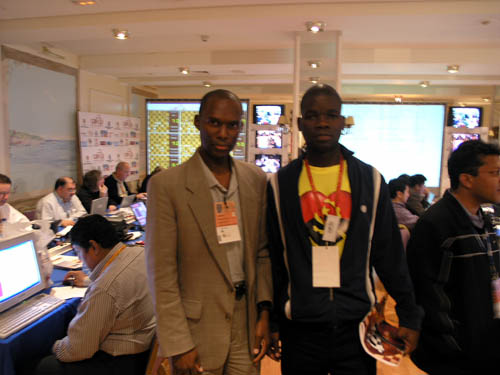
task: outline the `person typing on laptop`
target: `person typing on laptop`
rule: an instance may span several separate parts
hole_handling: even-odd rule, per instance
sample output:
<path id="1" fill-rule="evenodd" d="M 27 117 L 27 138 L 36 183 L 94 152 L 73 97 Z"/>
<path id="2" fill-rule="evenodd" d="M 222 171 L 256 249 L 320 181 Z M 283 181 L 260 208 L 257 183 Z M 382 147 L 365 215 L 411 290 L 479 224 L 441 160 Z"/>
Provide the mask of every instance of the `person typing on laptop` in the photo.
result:
<path id="1" fill-rule="evenodd" d="M 86 173 L 83 178 L 83 183 L 77 193 L 76 193 L 82 204 L 88 213 L 91 213 L 91 209 L 92 201 L 96 199 L 102 198 L 108 196 L 108 189 L 104 182 L 104 178 L 100 170 L 91 170 Z M 116 210 L 116 205 L 109 205 L 108 207 L 110 211 Z"/>
<path id="2" fill-rule="evenodd" d="M 126 374 L 144 374 L 148 358 L 150 344 L 154 335 L 156 324 L 151 296 L 148 290 L 144 251 L 143 247 L 127 247 L 121 242 L 111 223 L 99 215 L 89 215 L 79 220 L 71 231 L 71 240 L 75 250 L 83 261 L 91 270 L 90 278 L 91 282 L 74 318 L 69 325 L 66 337 L 55 342 L 52 348 L 54 354 L 43 359 L 37 367 L 36 374 L 91 374 L 95 375 L 115 373 Z"/>
<path id="3" fill-rule="evenodd" d="M 131 194 L 130 190 L 125 180 L 129 176 L 130 172 L 130 167 L 129 163 L 125 162 L 119 162 L 115 168 L 115 172 L 107 177 L 106 176 L 105 183 L 108 189 L 109 204 L 117 206 L 121 204 L 123 198 Z M 148 193 L 140 193 L 136 195 L 136 199 L 145 199 Z"/>

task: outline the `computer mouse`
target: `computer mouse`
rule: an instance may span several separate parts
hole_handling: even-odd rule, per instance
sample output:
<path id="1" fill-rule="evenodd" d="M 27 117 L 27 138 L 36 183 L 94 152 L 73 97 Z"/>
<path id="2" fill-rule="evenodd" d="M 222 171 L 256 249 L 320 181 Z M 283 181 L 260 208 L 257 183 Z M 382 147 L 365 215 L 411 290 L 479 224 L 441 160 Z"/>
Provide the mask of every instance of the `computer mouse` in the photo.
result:
<path id="1" fill-rule="evenodd" d="M 33 224 L 32 225 L 32 229 L 36 229 L 34 230 L 39 229 L 41 228 L 41 226 L 35 223 Z"/>

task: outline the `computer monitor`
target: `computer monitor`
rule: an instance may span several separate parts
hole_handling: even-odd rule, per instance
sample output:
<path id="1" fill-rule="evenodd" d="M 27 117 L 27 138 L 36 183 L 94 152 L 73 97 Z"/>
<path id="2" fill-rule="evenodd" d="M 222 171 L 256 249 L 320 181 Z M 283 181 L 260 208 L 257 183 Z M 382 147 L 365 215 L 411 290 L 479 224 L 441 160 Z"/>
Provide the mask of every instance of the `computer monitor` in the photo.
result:
<path id="1" fill-rule="evenodd" d="M 256 130 L 256 148 L 265 149 L 282 148 L 282 135 L 281 131 L 273 130 Z"/>
<path id="2" fill-rule="evenodd" d="M 474 140 L 478 140 L 480 139 L 480 135 L 475 133 L 453 133 L 452 136 L 452 151 L 456 150 L 462 143 L 467 141 Z"/>
<path id="3" fill-rule="evenodd" d="M 480 127 L 482 123 L 482 107 L 450 107 L 448 117 L 448 126 L 452 126 L 456 128 L 473 128 Z"/>
<path id="4" fill-rule="evenodd" d="M 274 173 L 278 171 L 281 166 L 282 159 L 280 154 L 255 154 L 255 165 L 261 168 L 264 172 L 269 173 Z"/>
<path id="5" fill-rule="evenodd" d="M 254 123 L 258 125 L 278 125 L 279 119 L 281 115 L 284 115 L 284 105 L 280 105 L 258 104 L 253 106 L 254 112 Z"/>
<path id="6" fill-rule="evenodd" d="M 134 203 L 129 207 L 131 207 L 133 211 L 137 221 L 139 222 L 140 226 L 145 227 L 146 223 L 147 210 L 145 204 L 141 201 Z"/>
<path id="7" fill-rule="evenodd" d="M 41 265 L 34 244 L 34 233 L 28 233 L 4 240 L 0 240 L 0 312 L 4 311 L 28 298 L 44 289 L 44 284 L 41 269 Z"/>

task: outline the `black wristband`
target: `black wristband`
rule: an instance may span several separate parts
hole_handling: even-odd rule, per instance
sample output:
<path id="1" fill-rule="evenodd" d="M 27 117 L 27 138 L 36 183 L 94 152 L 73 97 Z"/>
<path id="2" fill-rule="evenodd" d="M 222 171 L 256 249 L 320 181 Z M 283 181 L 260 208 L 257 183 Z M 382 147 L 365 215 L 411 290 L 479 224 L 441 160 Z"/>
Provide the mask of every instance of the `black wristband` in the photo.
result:
<path id="1" fill-rule="evenodd" d="M 262 301 L 257 304 L 257 309 L 259 314 L 263 311 L 269 311 L 269 313 L 272 309 L 272 303 L 269 301 Z"/>

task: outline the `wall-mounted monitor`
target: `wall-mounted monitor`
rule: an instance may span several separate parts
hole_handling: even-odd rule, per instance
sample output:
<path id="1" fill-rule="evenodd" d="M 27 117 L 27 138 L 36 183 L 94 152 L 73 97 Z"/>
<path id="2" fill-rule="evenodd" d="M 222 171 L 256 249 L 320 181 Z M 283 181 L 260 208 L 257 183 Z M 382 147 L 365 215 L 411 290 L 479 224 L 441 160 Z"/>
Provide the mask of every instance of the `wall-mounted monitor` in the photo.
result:
<path id="1" fill-rule="evenodd" d="M 448 126 L 452 126 L 456 128 L 473 128 L 480 127 L 482 123 L 482 107 L 450 107 L 448 115 Z"/>
<path id="2" fill-rule="evenodd" d="M 282 148 L 282 132 L 274 130 L 256 130 L 256 140 L 255 147 L 261 149 L 265 149 Z"/>
<path id="3" fill-rule="evenodd" d="M 469 133 L 455 133 L 453 134 L 452 135 L 452 148 L 453 152 L 455 150 L 464 142 L 472 140 L 479 140 L 480 138 L 480 134 L 473 133 L 467 134 Z"/>
<path id="4" fill-rule="evenodd" d="M 254 123 L 260 125 L 278 125 L 279 117 L 284 114 L 285 109 L 284 105 L 262 104 L 257 104 L 253 106 L 253 115 Z"/>
<path id="5" fill-rule="evenodd" d="M 282 156 L 279 154 L 255 154 L 255 165 L 261 168 L 264 172 L 269 173 L 273 173 L 277 172 L 280 168 L 282 164 Z"/>

